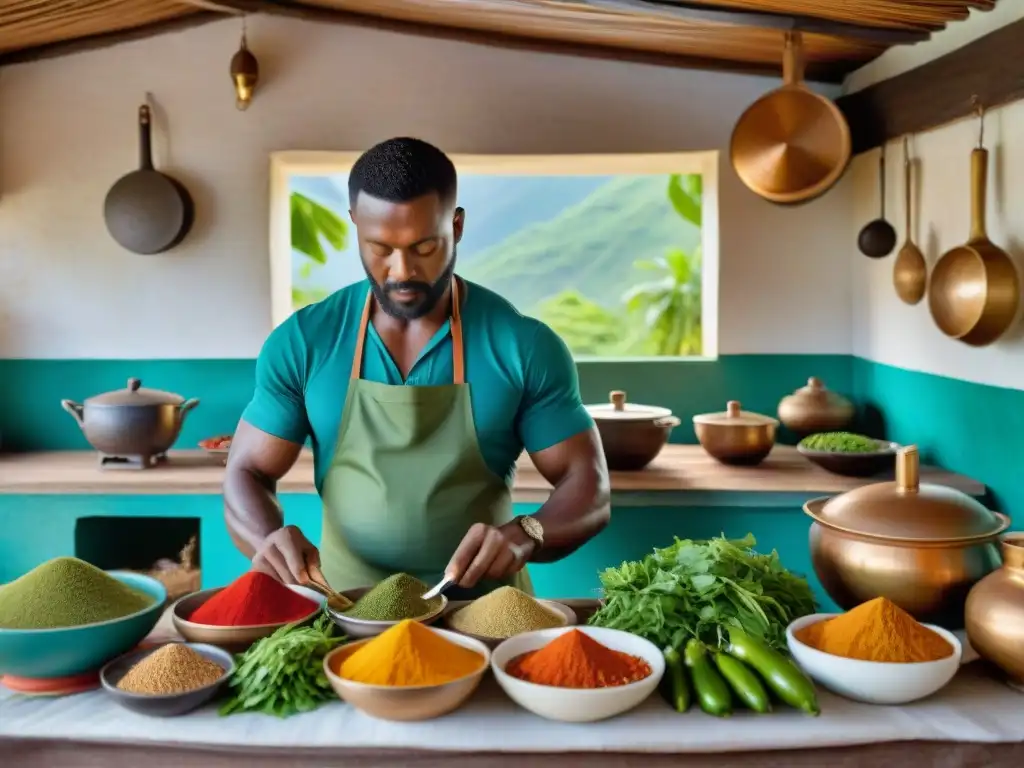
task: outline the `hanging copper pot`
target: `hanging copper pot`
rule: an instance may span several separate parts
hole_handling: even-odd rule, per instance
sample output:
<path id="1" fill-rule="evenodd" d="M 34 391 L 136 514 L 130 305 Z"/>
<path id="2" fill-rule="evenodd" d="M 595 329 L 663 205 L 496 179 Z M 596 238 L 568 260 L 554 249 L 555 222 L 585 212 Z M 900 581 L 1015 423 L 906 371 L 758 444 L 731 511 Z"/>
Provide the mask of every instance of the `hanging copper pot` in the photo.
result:
<path id="1" fill-rule="evenodd" d="M 784 86 L 761 97 L 745 110 L 734 128 L 730 144 L 731 163 L 745 185 L 758 195 L 774 203 L 791 204 L 806 202 L 823 194 L 839 180 L 848 165 L 852 150 L 850 129 L 841 111 L 831 100 L 810 90 L 803 82 L 804 67 L 802 37 L 799 32 L 786 32 L 783 62 Z"/>
<path id="2" fill-rule="evenodd" d="M 828 595 L 845 611 L 882 595 L 921 621 L 953 629 L 963 628 L 965 602 L 971 588 L 1000 565 L 998 538 L 1011 524 L 1007 516 L 990 510 L 970 496 L 948 486 L 919 483 L 919 453 L 915 445 L 898 449 L 895 482 L 874 483 L 831 498 L 808 500 L 803 509 L 814 521 L 809 532 L 813 568 Z"/>

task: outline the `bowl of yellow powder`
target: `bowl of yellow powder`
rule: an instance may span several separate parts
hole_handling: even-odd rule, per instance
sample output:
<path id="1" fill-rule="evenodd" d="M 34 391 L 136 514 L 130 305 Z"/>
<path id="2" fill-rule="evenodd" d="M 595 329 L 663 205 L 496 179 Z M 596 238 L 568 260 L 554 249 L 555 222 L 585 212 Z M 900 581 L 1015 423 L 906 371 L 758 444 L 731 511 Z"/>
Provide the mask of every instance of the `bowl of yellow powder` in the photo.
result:
<path id="1" fill-rule="evenodd" d="M 456 709 L 471 697 L 489 666 L 490 650 L 484 643 L 457 633 L 433 628 L 412 620 L 403 620 L 377 636 L 337 648 L 324 658 L 324 671 L 333 689 L 341 699 L 367 714 L 380 719 L 399 721 L 420 721 L 439 717 Z"/>
<path id="2" fill-rule="evenodd" d="M 846 698 L 870 704 L 899 705 L 919 700 L 938 692 L 951 681 L 959 669 L 962 652 L 961 642 L 950 631 L 934 625 L 922 624 L 885 598 L 876 598 L 842 614 L 813 614 L 796 619 L 787 629 L 787 643 L 792 657 L 812 679 L 823 687 Z"/>
<path id="3" fill-rule="evenodd" d="M 576 614 L 566 605 L 552 601 L 536 599 L 521 590 L 505 585 L 445 615 L 445 624 L 450 629 L 478 640 L 493 648 L 509 637 L 527 632 L 568 626 L 577 624 Z"/>

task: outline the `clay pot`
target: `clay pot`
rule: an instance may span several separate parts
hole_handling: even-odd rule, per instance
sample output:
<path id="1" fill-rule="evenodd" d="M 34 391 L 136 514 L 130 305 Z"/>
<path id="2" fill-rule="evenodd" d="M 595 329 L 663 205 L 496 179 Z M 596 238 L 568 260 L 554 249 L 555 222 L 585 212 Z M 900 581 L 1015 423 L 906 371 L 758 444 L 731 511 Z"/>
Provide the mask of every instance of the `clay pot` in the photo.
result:
<path id="1" fill-rule="evenodd" d="M 853 404 L 846 398 L 827 389 L 820 378 L 810 377 L 807 384 L 781 400 L 778 409 L 778 417 L 786 428 L 802 436 L 817 433 L 843 430 L 852 422 L 855 411 Z"/>
<path id="2" fill-rule="evenodd" d="M 1006 673 L 1015 684 L 1024 685 L 1024 532 L 1006 535 L 1001 544 L 1003 565 L 976 584 L 967 597 L 965 612 L 965 625 L 971 646 L 984 658 Z"/>
<path id="3" fill-rule="evenodd" d="M 635 471 L 643 469 L 654 460 L 667 443 L 673 429 L 682 422 L 667 408 L 626 403 L 626 392 L 613 390 L 608 404 L 586 406 L 594 421 L 600 434 L 609 470 L 617 471 Z"/>

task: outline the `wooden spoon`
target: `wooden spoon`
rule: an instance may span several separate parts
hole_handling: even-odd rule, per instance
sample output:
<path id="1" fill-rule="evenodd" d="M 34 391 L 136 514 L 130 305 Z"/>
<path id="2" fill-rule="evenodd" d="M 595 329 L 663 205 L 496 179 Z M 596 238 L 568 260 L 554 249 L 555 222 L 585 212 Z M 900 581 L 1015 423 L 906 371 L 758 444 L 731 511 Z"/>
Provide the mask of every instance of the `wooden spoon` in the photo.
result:
<path id="1" fill-rule="evenodd" d="M 343 595 L 330 587 L 318 566 L 311 565 L 307 567 L 309 573 L 310 579 L 303 585 L 313 589 L 326 597 L 328 601 L 328 605 L 335 610 L 342 611 L 352 607 L 353 602 Z"/>
<path id="2" fill-rule="evenodd" d="M 911 226 L 912 188 L 912 172 L 908 140 L 905 136 L 903 140 L 904 156 L 906 230 L 905 241 L 900 250 L 894 263 L 893 278 L 894 287 L 899 298 L 909 305 L 916 305 L 922 300 L 926 292 L 927 272 L 927 265 L 921 250 L 913 241 Z"/>

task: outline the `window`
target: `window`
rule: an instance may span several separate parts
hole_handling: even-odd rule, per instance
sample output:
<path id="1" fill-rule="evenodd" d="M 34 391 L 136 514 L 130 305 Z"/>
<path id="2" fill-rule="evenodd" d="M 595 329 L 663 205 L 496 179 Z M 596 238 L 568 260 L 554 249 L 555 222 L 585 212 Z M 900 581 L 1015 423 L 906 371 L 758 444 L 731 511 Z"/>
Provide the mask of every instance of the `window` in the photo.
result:
<path id="1" fill-rule="evenodd" d="M 466 231 L 458 250 L 458 275 L 501 293 L 523 313 L 540 318 L 558 332 L 579 360 L 717 356 L 717 152 L 678 154 L 547 156 L 452 156 L 459 172 L 459 202 L 467 211 Z M 271 256 L 274 323 L 278 323 L 297 309 L 365 276 L 348 210 L 347 175 L 358 153 L 284 152 L 272 156 Z"/>

